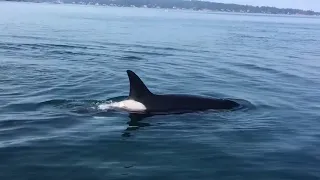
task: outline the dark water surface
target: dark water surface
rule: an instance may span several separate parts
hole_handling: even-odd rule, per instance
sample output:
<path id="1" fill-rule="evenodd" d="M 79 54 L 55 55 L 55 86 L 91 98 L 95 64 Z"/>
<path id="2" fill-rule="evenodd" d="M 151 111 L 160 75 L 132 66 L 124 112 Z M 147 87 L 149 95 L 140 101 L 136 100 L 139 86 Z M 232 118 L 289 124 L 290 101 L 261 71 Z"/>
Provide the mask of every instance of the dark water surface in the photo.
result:
<path id="1" fill-rule="evenodd" d="M 73 179 L 199 179 L 203 180 L 222 179 L 252 180 L 271 179 L 320 179 L 320 18 L 309 17 L 245 15 L 147 9 L 99 7 L 93 6 L 14 3 L 0 2 L 0 172 L 0 180 Z M 216 97 L 243 99 L 253 104 L 237 111 L 195 113 L 149 117 L 137 122 L 125 112 L 111 111 L 106 107 L 110 101 L 117 101 L 127 96 L 129 89 L 126 69 L 134 70 L 154 93 L 184 93 Z"/>

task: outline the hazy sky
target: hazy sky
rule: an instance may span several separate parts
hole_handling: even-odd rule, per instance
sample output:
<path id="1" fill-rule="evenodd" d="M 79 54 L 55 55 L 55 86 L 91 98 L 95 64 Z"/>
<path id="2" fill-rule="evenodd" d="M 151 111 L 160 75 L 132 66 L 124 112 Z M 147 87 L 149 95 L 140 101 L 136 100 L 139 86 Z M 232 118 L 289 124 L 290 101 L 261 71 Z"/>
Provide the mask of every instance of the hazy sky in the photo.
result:
<path id="1" fill-rule="evenodd" d="M 244 4 L 262 6 L 262 5 L 269 6 L 273 6 L 281 8 L 295 8 L 309 10 L 320 11 L 320 0 L 212 0 L 210 1 L 218 2 L 229 3 Z"/>

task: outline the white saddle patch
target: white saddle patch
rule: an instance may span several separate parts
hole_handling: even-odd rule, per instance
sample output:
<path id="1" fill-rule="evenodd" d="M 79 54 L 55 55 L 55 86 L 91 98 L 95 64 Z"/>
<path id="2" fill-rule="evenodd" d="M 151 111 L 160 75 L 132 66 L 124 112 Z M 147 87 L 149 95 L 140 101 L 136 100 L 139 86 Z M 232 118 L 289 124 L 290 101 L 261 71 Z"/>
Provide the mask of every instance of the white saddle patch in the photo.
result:
<path id="1" fill-rule="evenodd" d="M 110 107 L 122 109 L 129 111 L 145 111 L 147 109 L 145 105 L 137 101 L 133 100 L 123 100 L 125 101 L 116 102 L 111 104 Z"/>

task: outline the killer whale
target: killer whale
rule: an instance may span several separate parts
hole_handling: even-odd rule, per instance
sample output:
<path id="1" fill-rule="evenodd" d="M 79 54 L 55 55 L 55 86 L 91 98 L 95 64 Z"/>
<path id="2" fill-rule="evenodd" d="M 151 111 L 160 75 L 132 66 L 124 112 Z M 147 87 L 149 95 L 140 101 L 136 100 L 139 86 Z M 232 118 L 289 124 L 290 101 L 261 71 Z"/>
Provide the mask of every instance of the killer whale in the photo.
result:
<path id="1" fill-rule="evenodd" d="M 227 99 L 219 99 L 207 97 L 193 95 L 175 94 L 155 94 L 151 92 L 145 84 L 139 77 L 139 76 L 130 70 L 126 70 L 129 80 L 130 86 L 130 90 L 129 95 L 127 99 L 118 103 L 117 105 L 118 107 L 129 111 L 132 113 L 137 113 L 151 115 L 160 114 L 183 113 L 199 111 L 211 110 L 230 110 L 236 108 L 240 106 L 240 104 L 234 101 Z"/>

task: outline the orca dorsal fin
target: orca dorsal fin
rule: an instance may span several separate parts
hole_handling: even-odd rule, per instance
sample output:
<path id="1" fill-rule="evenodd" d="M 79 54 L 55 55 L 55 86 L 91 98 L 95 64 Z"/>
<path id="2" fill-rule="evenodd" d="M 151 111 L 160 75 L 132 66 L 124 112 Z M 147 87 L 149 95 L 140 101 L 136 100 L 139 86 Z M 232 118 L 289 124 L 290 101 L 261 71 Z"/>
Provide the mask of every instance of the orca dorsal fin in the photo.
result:
<path id="1" fill-rule="evenodd" d="M 129 79 L 130 85 L 130 89 L 129 98 L 131 98 L 135 100 L 137 100 L 142 97 L 150 95 L 152 95 L 152 94 L 147 87 L 143 82 L 133 71 L 129 70 L 127 70 L 127 74 Z"/>

